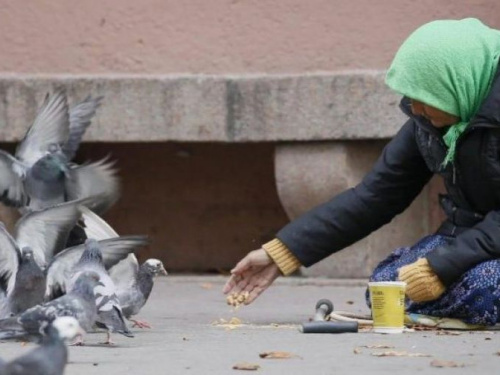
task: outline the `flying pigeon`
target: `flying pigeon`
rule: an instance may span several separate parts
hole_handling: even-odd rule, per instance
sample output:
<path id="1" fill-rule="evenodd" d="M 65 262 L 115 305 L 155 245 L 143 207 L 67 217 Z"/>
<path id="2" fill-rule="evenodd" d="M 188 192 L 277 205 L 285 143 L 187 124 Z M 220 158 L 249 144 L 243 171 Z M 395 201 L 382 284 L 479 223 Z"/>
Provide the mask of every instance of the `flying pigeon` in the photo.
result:
<path id="1" fill-rule="evenodd" d="M 71 287 L 72 280 L 81 272 L 86 271 L 96 272 L 100 277 L 100 282 L 104 285 L 96 289 L 96 303 L 98 311 L 97 326 L 107 329 L 107 337 L 106 344 L 112 344 L 111 333 L 116 332 L 129 337 L 134 337 L 126 325 L 116 292 L 116 287 L 107 270 L 121 260 L 125 258 L 133 251 L 147 244 L 147 238 L 142 236 L 127 236 L 98 241 L 91 239 L 87 239 L 85 244 L 67 249 L 57 255 L 48 269 L 46 298 L 50 298 L 62 292 Z"/>
<path id="2" fill-rule="evenodd" d="M 78 276 L 68 293 L 58 298 L 48 302 L 34 306 L 17 316 L 0 320 L 0 339 L 27 337 L 38 337 L 43 336 L 45 327 L 59 317 L 66 316 L 70 316 L 75 318 L 86 332 L 92 329 L 97 317 L 96 298 L 96 294 L 95 290 L 102 285 L 99 275 L 94 272 L 84 272 Z"/>
<path id="3" fill-rule="evenodd" d="M 90 208 L 100 213 L 108 209 L 119 197 L 119 187 L 113 164 L 104 159 L 100 161 L 79 166 L 71 163 L 84 133 L 101 101 L 101 98 L 93 99 L 89 97 L 69 111 L 66 96 L 64 90 L 58 90 L 51 96 L 47 95 L 32 125 L 19 145 L 14 156 L 0 149 L 0 200 L 8 205 L 20 207 L 24 211 L 39 210 L 65 201 L 78 199 L 89 196 L 101 196 L 101 201 Z"/>
<path id="4" fill-rule="evenodd" d="M 33 306 L 42 302 L 45 294 L 45 275 L 44 271 L 54 254 L 63 249 L 69 234 L 80 216 L 79 205 L 83 201 L 73 201 L 39 211 L 34 211 L 23 216 L 16 224 L 13 238 L 8 232 L 4 225 L 0 221 L 0 289 L 3 293 L 1 313 L 0 318 L 12 314 L 16 315 Z"/>
<path id="5" fill-rule="evenodd" d="M 45 335 L 42 339 L 39 347 L 20 357 L 19 357 L 8 363 L 0 362 L 0 374 L 9 375 L 62 375 L 68 359 L 68 351 L 64 341 L 69 340 L 83 333 L 82 328 L 77 320 L 72 317 L 61 317 L 55 319 L 45 330 Z"/>
<path id="6" fill-rule="evenodd" d="M 151 328 L 147 322 L 131 319 L 132 316 L 137 315 L 148 299 L 153 287 L 155 276 L 162 274 L 167 276 L 167 273 L 162 262 L 157 259 L 148 259 L 140 266 L 135 255 L 132 253 L 122 260 L 110 269 L 109 273 L 117 288 L 117 294 L 124 316 L 140 328 Z M 89 237 L 99 239 L 113 238 L 118 237 L 118 233 L 103 219 L 93 212 L 85 207 L 82 207 L 82 219 L 85 224 L 85 231 Z"/>

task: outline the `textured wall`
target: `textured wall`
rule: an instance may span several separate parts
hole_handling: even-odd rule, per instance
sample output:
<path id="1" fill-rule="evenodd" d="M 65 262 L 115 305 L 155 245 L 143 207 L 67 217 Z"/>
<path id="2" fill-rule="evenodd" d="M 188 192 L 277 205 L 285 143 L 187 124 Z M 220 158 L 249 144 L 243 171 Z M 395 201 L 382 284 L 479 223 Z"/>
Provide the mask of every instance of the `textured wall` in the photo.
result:
<path id="1" fill-rule="evenodd" d="M 213 73 L 217 74 L 262 72 L 275 73 L 322 71 L 363 68 L 386 68 L 401 41 L 419 25 L 433 19 L 448 18 L 478 17 L 493 26 L 500 27 L 500 1 L 496 0 L 307 0 L 285 0 L 273 1 L 251 0 L 84 0 L 80 1 L 54 0 L 0 0 L 0 52 L 0 71 L 14 72 L 75 73 L 131 72 L 150 73 Z"/>

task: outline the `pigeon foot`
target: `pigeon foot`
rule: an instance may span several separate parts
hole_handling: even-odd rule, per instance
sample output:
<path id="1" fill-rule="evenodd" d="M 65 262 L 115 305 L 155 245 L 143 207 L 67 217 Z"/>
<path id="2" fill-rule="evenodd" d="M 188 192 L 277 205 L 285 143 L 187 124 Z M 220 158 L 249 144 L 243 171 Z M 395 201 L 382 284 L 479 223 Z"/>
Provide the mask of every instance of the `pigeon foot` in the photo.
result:
<path id="1" fill-rule="evenodd" d="M 111 340 L 111 334 L 112 333 L 108 332 L 105 334 L 107 335 L 106 340 L 105 342 L 101 342 L 100 344 L 105 345 L 113 346 L 117 344 L 115 342 Z"/>
<path id="2" fill-rule="evenodd" d="M 69 345 L 71 346 L 84 346 L 85 344 L 82 335 L 77 335 L 74 342 Z"/>
<path id="3" fill-rule="evenodd" d="M 151 329 L 152 327 L 149 323 L 145 321 L 141 321 L 132 319 L 129 320 L 134 323 L 132 327 L 145 328 Z"/>

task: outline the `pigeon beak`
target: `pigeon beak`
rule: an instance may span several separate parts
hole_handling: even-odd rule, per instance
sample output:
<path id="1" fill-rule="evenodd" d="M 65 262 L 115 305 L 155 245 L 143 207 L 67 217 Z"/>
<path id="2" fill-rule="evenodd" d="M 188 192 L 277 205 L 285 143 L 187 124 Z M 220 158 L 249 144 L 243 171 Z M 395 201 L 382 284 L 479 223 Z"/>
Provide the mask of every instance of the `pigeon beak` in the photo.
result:
<path id="1" fill-rule="evenodd" d="M 162 266 L 159 273 L 162 275 L 167 276 L 168 274 L 168 273 L 164 267 Z"/>

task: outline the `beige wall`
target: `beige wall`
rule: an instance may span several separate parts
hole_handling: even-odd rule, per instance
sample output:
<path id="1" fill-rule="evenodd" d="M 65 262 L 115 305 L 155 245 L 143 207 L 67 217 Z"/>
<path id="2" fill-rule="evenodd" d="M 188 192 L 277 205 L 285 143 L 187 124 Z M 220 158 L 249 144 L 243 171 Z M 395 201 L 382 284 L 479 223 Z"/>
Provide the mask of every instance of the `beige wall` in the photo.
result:
<path id="1" fill-rule="evenodd" d="M 419 25 L 433 19 L 475 16 L 500 29 L 500 1 L 496 0 L 307 0 L 112 0 L 0 0 L 0 72 L 33 73 L 202 73 L 218 74 L 267 72 L 276 73 L 323 71 L 364 68 L 385 68 L 405 36 Z"/>

